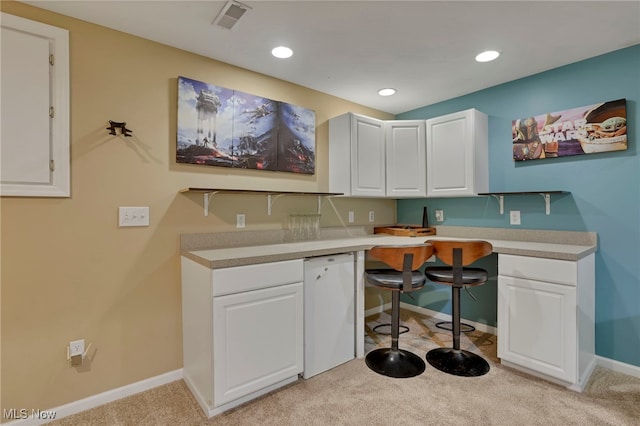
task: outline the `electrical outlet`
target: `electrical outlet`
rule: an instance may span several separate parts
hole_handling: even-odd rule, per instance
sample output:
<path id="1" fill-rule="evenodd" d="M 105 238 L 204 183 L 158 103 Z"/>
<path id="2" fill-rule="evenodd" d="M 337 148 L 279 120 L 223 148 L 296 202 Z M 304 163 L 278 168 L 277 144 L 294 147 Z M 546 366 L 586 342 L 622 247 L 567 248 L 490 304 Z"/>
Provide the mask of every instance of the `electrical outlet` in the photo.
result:
<path id="1" fill-rule="evenodd" d="M 353 211 L 349 211 L 348 214 L 348 221 L 349 223 L 353 223 L 355 220 L 354 216 L 354 212 Z"/>
<path id="2" fill-rule="evenodd" d="M 69 344 L 69 356 L 72 357 L 77 356 L 81 356 L 84 354 L 85 348 L 85 343 L 84 339 L 79 339 L 81 340 L 71 341 Z"/>
<path id="3" fill-rule="evenodd" d="M 237 214 L 236 217 L 236 228 L 244 228 L 245 226 L 245 214 Z"/>
<path id="4" fill-rule="evenodd" d="M 515 211 L 510 211 L 510 224 L 513 225 L 520 225 L 521 223 L 520 211 L 517 211 L 513 210 Z"/>
<path id="5" fill-rule="evenodd" d="M 149 207 L 119 207 L 119 227 L 130 227 L 149 226 Z"/>
<path id="6" fill-rule="evenodd" d="M 375 218 L 375 214 L 374 211 L 369 211 L 369 216 L 368 214 L 369 220 L 369 222 L 374 222 Z"/>
<path id="7" fill-rule="evenodd" d="M 435 210 L 435 217 L 437 222 L 441 222 L 444 221 L 444 214 L 443 210 Z"/>

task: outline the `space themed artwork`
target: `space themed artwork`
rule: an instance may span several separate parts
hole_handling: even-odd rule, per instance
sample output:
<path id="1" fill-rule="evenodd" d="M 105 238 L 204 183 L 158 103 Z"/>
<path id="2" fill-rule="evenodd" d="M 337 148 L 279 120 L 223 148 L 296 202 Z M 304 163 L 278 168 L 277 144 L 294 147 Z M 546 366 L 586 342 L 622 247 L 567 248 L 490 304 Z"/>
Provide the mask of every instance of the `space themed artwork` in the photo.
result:
<path id="1" fill-rule="evenodd" d="M 315 112 L 301 107 L 182 77 L 178 77 L 177 147 L 176 161 L 180 163 L 289 172 L 307 174 L 315 174 Z"/>
<path id="2" fill-rule="evenodd" d="M 513 161 L 519 161 L 616 151 L 627 149 L 627 135 L 626 102 L 625 98 L 566 110 L 512 120 Z"/>

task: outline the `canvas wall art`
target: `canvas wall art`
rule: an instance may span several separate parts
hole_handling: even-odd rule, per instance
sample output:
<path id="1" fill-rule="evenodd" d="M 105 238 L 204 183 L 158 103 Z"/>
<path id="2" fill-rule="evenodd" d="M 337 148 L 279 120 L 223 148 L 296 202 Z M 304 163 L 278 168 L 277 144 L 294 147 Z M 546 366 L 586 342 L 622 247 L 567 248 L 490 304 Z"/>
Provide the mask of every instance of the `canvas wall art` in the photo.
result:
<path id="1" fill-rule="evenodd" d="M 186 78 L 178 77 L 178 116 L 176 161 L 181 163 L 290 172 L 294 173 L 315 174 L 315 112 L 305 108 Z"/>
<path id="2" fill-rule="evenodd" d="M 582 107 L 513 120 L 512 125 L 513 159 L 519 161 L 615 151 L 627 149 L 626 102 L 625 98 Z"/>

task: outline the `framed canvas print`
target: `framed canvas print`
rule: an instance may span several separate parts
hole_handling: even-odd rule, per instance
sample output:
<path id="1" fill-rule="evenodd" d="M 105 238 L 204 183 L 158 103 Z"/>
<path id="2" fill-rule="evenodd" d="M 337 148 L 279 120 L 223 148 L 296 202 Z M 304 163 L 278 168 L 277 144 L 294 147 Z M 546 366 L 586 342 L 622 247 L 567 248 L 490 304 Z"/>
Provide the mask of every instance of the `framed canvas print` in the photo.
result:
<path id="1" fill-rule="evenodd" d="M 176 160 L 180 163 L 184 163 L 232 167 L 234 159 L 232 153 L 232 145 L 233 91 L 194 80 L 179 77 L 178 82 L 177 154 Z"/>
<path id="2" fill-rule="evenodd" d="M 176 161 L 180 163 L 289 172 L 296 173 L 315 174 L 315 112 L 301 107 L 234 90 L 224 88 L 179 76 L 178 81 L 178 116 Z"/>
<path id="3" fill-rule="evenodd" d="M 279 114 L 278 150 L 278 170 L 297 173 L 313 174 L 315 167 L 315 112 L 311 110 L 290 104 L 285 103 L 281 103 Z"/>
<path id="4" fill-rule="evenodd" d="M 626 99 L 620 99 L 567 110 L 512 120 L 513 161 L 519 161 L 616 151 L 627 150 Z"/>
<path id="5" fill-rule="evenodd" d="M 233 135 L 233 145 L 234 167 L 277 171 L 278 118 L 278 103 L 265 98 L 235 91 L 234 96 Z"/>

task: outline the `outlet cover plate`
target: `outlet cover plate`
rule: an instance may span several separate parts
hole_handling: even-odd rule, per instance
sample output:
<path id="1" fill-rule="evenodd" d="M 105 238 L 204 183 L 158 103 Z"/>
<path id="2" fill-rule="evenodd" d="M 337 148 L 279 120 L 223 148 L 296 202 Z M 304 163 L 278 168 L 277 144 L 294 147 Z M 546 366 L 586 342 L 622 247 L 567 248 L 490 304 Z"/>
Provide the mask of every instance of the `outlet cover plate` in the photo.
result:
<path id="1" fill-rule="evenodd" d="M 85 347 L 85 343 L 84 339 L 79 339 L 81 340 L 71 341 L 69 344 L 69 356 L 72 357 L 80 355 L 81 357 L 84 353 Z"/>
<path id="2" fill-rule="evenodd" d="M 515 210 L 511 210 L 513 211 L 510 211 L 510 224 L 513 225 L 520 225 L 521 223 L 520 211 Z"/>

